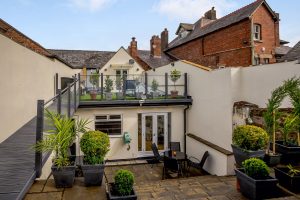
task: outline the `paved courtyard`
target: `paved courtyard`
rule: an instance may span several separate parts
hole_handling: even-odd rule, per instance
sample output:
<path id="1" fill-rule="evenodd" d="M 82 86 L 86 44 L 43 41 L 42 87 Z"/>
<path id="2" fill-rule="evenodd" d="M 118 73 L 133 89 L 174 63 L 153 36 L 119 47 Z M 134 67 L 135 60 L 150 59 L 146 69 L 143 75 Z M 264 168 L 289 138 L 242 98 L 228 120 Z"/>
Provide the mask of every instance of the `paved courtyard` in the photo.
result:
<path id="1" fill-rule="evenodd" d="M 246 199 L 236 189 L 236 180 L 235 176 L 220 177 L 209 175 L 188 177 L 190 178 L 169 179 L 161 180 L 162 165 L 154 165 L 152 169 L 150 164 L 140 164 L 138 165 L 114 166 L 106 167 L 105 172 L 108 181 L 112 182 L 115 171 L 121 168 L 131 170 L 135 176 L 135 185 L 134 187 L 137 193 L 139 199 L 150 199 L 179 200 L 189 199 L 206 200 L 210 199 L 223 200 L 242 200 Z M 82 200 L 86 199 L 90 200 L 97 199 L 99 200 L 106 199 L 105 186 L 105 180 L 103 180 L 103 185 L 100 187 L 84 187 L 83 177 L 76 178 L 73 188 L 57 189 L 54 185 L 54 181 L 52 177 L 47 180 L 36 181 L 26 196 L 24 200 L 36 200 L 40 199 L 47 200 Z M 281 199 L 290 199 L 288 200 L 298 199 L 295 197 L 286 197 Z"/>

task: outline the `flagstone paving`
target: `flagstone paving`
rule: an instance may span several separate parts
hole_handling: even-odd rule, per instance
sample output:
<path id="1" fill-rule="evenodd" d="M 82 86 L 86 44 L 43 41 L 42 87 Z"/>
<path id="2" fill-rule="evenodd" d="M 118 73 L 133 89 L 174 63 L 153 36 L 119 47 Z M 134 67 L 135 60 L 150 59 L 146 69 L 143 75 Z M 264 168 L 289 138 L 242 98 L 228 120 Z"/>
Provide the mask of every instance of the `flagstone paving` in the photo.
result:
<path id="1" fill-rule="evenodd" d="M 134 187 L 138 196 L 138 199 L 179 200 L 189 199 L 206 200 L 247 200 L 236 189 L 236 180 L 235 176 L 220 177 L 209 175 L 188 177 L 190 178 L 169 179 L 161 180 L 162 165 L 154 165 L 153 168 L 148 164 L 142 164 L 140 165 L 112 166 L 106 167 L 105 172 L 106 178 L 109 182 L 113 182 L 113 176 L 118 169 L 127 169 L 132 171 L 135 176 L 135 183 Z M 59 189 L 55 188 L 53 178 L 51 177 L 47 180 L 42 180 L 36 181 L 27 194 L 24 200 L 36 200 L 40 199 L 45 200 L 83 200 L 88 199 L 90 200 L 97 199 L 101 200 L 106 199 L 105 178 L 104 178 L 102 187 L 84 187 L 83 177 L 76 178 L 73 188 Z M 296 197 L 286 197 L 278 199 L 287 200 L 296 200 Z"/>

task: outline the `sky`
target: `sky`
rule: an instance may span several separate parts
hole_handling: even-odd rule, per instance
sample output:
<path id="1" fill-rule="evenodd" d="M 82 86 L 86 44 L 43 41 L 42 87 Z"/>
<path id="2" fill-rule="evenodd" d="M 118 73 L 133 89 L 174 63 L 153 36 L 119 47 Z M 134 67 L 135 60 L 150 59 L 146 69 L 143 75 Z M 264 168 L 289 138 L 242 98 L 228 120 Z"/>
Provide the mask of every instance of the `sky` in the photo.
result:
<path id="1" fill-rule="evenodd" d="M 219 18 L 256 0 L 0 0 L 0 17 L 26 35 L 46 48 L 57 49 L 70 49 L 93 50 L 114 51 L 118 50 L 122 45 L 127 48 L 133 36 L 137 38 L 138 44 L 138 49 L 149 49 L 151 35 L 159 35 L 164 28 L 168 28 L 170 41 L 176 37 L 175 32 L 180 22 L 193 23 L 201 17 L 209 9 L 214 6 L 217 11 L 217 17 Z M 299 16 L 300 0 L 266 0 L 272 9 L 280 14 L 280 38 L 292 42 L 288 45 L 292 46 L 300 40 L 300 27 Z"/>

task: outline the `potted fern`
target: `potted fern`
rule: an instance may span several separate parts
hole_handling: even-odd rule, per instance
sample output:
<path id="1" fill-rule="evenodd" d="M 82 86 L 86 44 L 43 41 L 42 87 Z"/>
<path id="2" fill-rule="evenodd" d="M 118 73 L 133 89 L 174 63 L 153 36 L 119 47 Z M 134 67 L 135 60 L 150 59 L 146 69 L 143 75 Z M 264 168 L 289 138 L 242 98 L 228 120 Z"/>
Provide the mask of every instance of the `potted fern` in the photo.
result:
<path id="1" fill-rule="evenodd" d="M 49 134 L 44 135 L 44 139 L 35 145 L 36 150 L 42 152 L 50 152 L 54 151 L 55 155 L 53 159 L 53 164 L 51 168 L 55 183 L 57 188 L 66 187 L 72 187 L 74 181 L 75 175 L 75 162 L 70 160 L 69 149 L 73 142 L 76 136 L 80 132 L 86 132 L 89 121 L 82 119 L 74 121 L 73 119 L 51 112 L 46 109 L 46 116 L 49 121 L 51 126 L 54 128 L 45 132 Z"/>
<path id="2" fill-rule="evenodd" d="M 112 94 L 111 92 L 113 88 L 113 80 L 109 77 L 111 76 L 107 75 L 105 81 L 105 90 L 106 100 L 112 100 Z"/>
<path id="3" fill-rule="evenodd" d="M 118 170 L 114 178 L 115 182 L 114 183 L 110 183 L 108 184 L 108 188 L 107 195 L 109 200 L 136 200 L 137 198 L 137 196 L 135 192 L 133 187 L 134 181 L 134 176 L 132 172 L 128 170 L 124 170 L 120 169 L 122 170 Z"/>
<path id="4" fill-rule="evenodd" d="M 242 166 L 242 162 L 251 157 L 263 158 L 265 154 L 265 150 L 267 146 L 268 140 L 269 142 L 269 137 L 265 130 L 259 127 L 251 125 L 243 125 L 241 126 L 237 126 L 234 130 L 232 141 L 233 141 L 232 147 L 235 159 L 238 166 Z"/>
<path id="5" fill-rule="evenodd" d="M 104 164 L 104 158 L 107 153 L 109 150 L 110 145 L 110 141 L 108 135 L 102 132 L 98 131 L 91 131 L 84 133 L 80 141 L 80 147 L 82 151 L 84 154 L 84 162 L 82 166 L 81 166 L 84 178 L 85 185 L 88 186 L 98 185 L 102 185 L 102 181 L 104 170 L 105 165 Z"/>
<path id="6" fill-rule="evenodd" d="M 180 79 L 181 75 L 181 72 L 178 70 L 174 69 L 173 71 L 172 69 L 170 76 L 171 80 L 174 84 L 174 90 L 171 91 L 171 94 L 172 98 L 176 98 L 178 95 L 178 91 L 176 89 L 176 82 Z"/>
<path id="7" fill-rule="evenodd" d="M 279 190 L 278 192 L 277 186 L 278 180 L 269 176 L 269 169 L 265 162 L 260 159 L 256 158 L 250 158 L 246 160 L 242 163 L 243 168 L 235 169 L 237 180 L 239 182 L 240 186 L 240 190 L 243 195 L 250 199 L 258 199 L 273 198 L 279 195 Z"/>

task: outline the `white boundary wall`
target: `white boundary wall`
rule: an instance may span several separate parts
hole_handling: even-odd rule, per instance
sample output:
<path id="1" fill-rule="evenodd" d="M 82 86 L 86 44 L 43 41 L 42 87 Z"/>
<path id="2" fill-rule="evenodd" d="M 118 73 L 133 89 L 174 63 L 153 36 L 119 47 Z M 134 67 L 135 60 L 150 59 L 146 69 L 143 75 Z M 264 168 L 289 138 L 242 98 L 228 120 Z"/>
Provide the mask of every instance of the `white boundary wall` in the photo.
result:
<path id="1" fill-rule="evenodd" d="M 55 59 L 50 59 L 26 48 L 0 34 L 0 65 L 1 69 L 0 88 L 1 93 L 0 108 L 1 112 L 0 121 L 1 122 L 0 129 L 0 143 L 3 141 L 36 115 L 36 105 L 38 99 L 49 99 L 54 96 L 54 81 L 55 73 L 59 73 L 59 77 L 70 77 L 79 72 L 79 70 L 75 70 Z"/>

